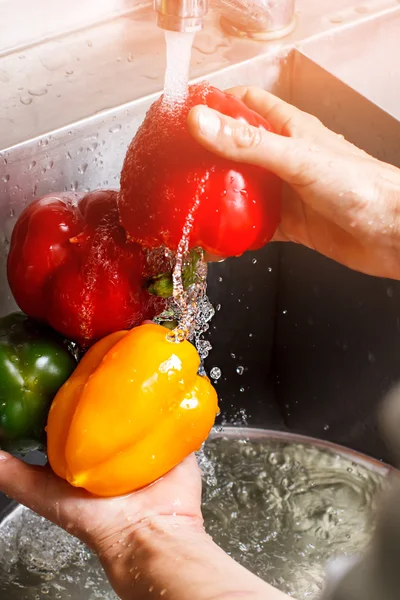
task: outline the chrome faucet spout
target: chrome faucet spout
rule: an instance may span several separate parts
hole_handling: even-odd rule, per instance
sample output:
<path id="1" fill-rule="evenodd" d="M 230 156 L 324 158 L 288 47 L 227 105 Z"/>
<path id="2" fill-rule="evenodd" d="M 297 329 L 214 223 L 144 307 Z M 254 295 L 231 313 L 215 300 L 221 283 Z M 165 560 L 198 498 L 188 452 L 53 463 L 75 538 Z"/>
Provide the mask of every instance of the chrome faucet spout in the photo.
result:
<path id="1" fill-rule="evenodd" d="M 208 0 L 154 0 L 154 8 L 157 14 L 157 24 L 161 29 L 179 32 L 196 32 L 201 30 L 203 26 L 203 21 L 208 11 Z"/>
<path id="2" fill-rule="evenodd" d="M 214 7 L 220 12 L 222 27 L 228 34 L 262 40 L 278 39 L 291 33 L 295 25 L 295 0 L 213 0 Z M 165 30 L 185 32 L 195 32 L 202 29 L 204 18 L 207 14 L 210 0 L 154 0 L 154 8 L 157 14 L 157 25 Z"/>

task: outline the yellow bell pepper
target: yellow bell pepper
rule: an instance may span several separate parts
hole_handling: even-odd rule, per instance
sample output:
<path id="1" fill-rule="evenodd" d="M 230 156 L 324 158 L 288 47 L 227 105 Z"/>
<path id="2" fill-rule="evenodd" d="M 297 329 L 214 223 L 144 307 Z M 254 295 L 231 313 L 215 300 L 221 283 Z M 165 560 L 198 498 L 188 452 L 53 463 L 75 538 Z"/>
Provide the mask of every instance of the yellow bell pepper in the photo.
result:
<path id="1" fill-rule="evenodd" d="M 187 341 L 176 343 L 169 340 L 167 328 L 154 324 L 144 324 L 131 330 L 114 333 L 101 340 L 88 351 L 70 378 L 57 393 L 50 410 L 47 424 L 48 458 L 53 471 L 76 487 L 81 487 L 98 496 L 114 496 L 128 493 L 150 484 L 165 474 L 192 452 L 198 450 L 209 434 L 218 411 L 217 395 L 208 378 L 197 374 L 200 361 L 196 348 Z"/>

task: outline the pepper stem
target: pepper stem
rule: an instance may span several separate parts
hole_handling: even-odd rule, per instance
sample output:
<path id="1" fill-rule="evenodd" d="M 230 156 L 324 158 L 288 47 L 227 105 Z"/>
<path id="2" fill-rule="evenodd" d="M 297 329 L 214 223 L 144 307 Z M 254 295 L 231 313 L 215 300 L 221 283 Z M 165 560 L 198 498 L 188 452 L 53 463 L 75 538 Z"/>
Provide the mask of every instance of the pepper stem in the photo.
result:
<path id="1" fill-rule="evenodd" d="M 164 272 L 149 279 L 147 283 L 147 291 L 152 295 L 163 298 L 171 298 L 173 295 L 173 280 L 172 273 L 168 272 Z M 189 258 L 187 263 L 182 270 L 182 281 L 184 289 L 186 289 L 195 283 L 197 279 L 197 267 L 202 254 L 196 249 L 190 252 Z"/>
<path id="2" fill-rule="evenodd" d="M 178 321 L 161 321 L 159 324 L 171 331 L 172 331 L 178 327 Z"/>

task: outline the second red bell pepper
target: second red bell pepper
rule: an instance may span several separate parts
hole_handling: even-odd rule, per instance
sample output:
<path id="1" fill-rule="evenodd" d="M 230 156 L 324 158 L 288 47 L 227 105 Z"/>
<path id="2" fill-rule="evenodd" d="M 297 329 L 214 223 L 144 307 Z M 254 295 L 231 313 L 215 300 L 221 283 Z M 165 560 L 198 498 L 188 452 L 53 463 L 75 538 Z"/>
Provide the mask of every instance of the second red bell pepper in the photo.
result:
<path id="1" fill-rule="evenodd" d="M 205 84 L 191 86 L 186 103 L 170 106 L 160 98 L 151 107 L 127 153 L 121 176 L 121 192 L 118 200 L 122 224 L 132 239 L 147 247 L 165 246 L 176 251 L 191 210 L 193 221 L 189 236 L 189 248 L 199 246 L 211 254 L 224 257 L 240 255 L 246 251 L 260 248 L 271 239 L 280 221 L 281 185 L 277 177 L 261 168 L 237 163 L 216 156 L 203 148 L 190 136 L 187 125 L 187 117 L 191 108 L 199 104 L 205 104 L 229 116 L 243 120 L 253 126 L 270 130 L 269 124 L 260 116 L 245 106 L 239 99 Z"/>
<path id="2" fill-rule="evenodd" d="M 54 194 L 35 200 L 23 211 L 16 224 L 13 231 L 8 259 L 8 278 L 11 290 L 19 307 L 28 315 L 47 323 L 69 339 L 77 342 L 85 348 L 93 342 L 112 332 L 138 325 L 142 320 L 153 318 L 163 307 L 163 301 L 149 294 L 145 288 L 145 261 L 141 247 L 128 240 L 125 232 L 119 223 L 117 204 L 117 191 L 97 191 L 86 195 L 68 194 Z"/>

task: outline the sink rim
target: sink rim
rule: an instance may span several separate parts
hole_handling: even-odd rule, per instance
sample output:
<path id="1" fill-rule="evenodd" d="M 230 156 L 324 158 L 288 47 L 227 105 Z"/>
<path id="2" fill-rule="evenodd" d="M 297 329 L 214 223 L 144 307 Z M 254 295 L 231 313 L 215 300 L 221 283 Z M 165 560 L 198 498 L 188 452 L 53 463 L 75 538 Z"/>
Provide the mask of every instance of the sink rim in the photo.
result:
<path id="1" fill-rule="evenodd" d="M 384 476 L 395 473 L 400 473 L 396 468 L 386 463 L 380 461 L 368 455 L 335 443 L 304 435 L 285 431 L 264 429 L 264 428 L 233 426 L 226 426 L 221 430 L 213 429 L 208 439 L 219 439 L 223 438 L 248 440 L 251 441 L 267 439 L 281 441 L 285 441 L 313 446 L 323 450 L 327 450 L 351 461 L 359 465 L 369 469 L 378 474 Z"/>
<path id="2" fill-rule="evenodd" d="M 285 431 L 252 427 L 234 426 L 226 426 L 221 429 L 213 428 L 210 433 L 208 440 L 229 438 L 228 439 L 248 441 L 264 440 L 268 439 L 270 440 L 285 441 L 313 446 L 330 452 L 347 459 L 380 475 L 386 477 L 391 474 L 400 474 L 400 471 L 390 465 L 365 454 L 335 443 L 304 435 Z M 9 504 L 0 511 L 0 527 L 7 517 L 23 505 L 11 499 Z"/>

